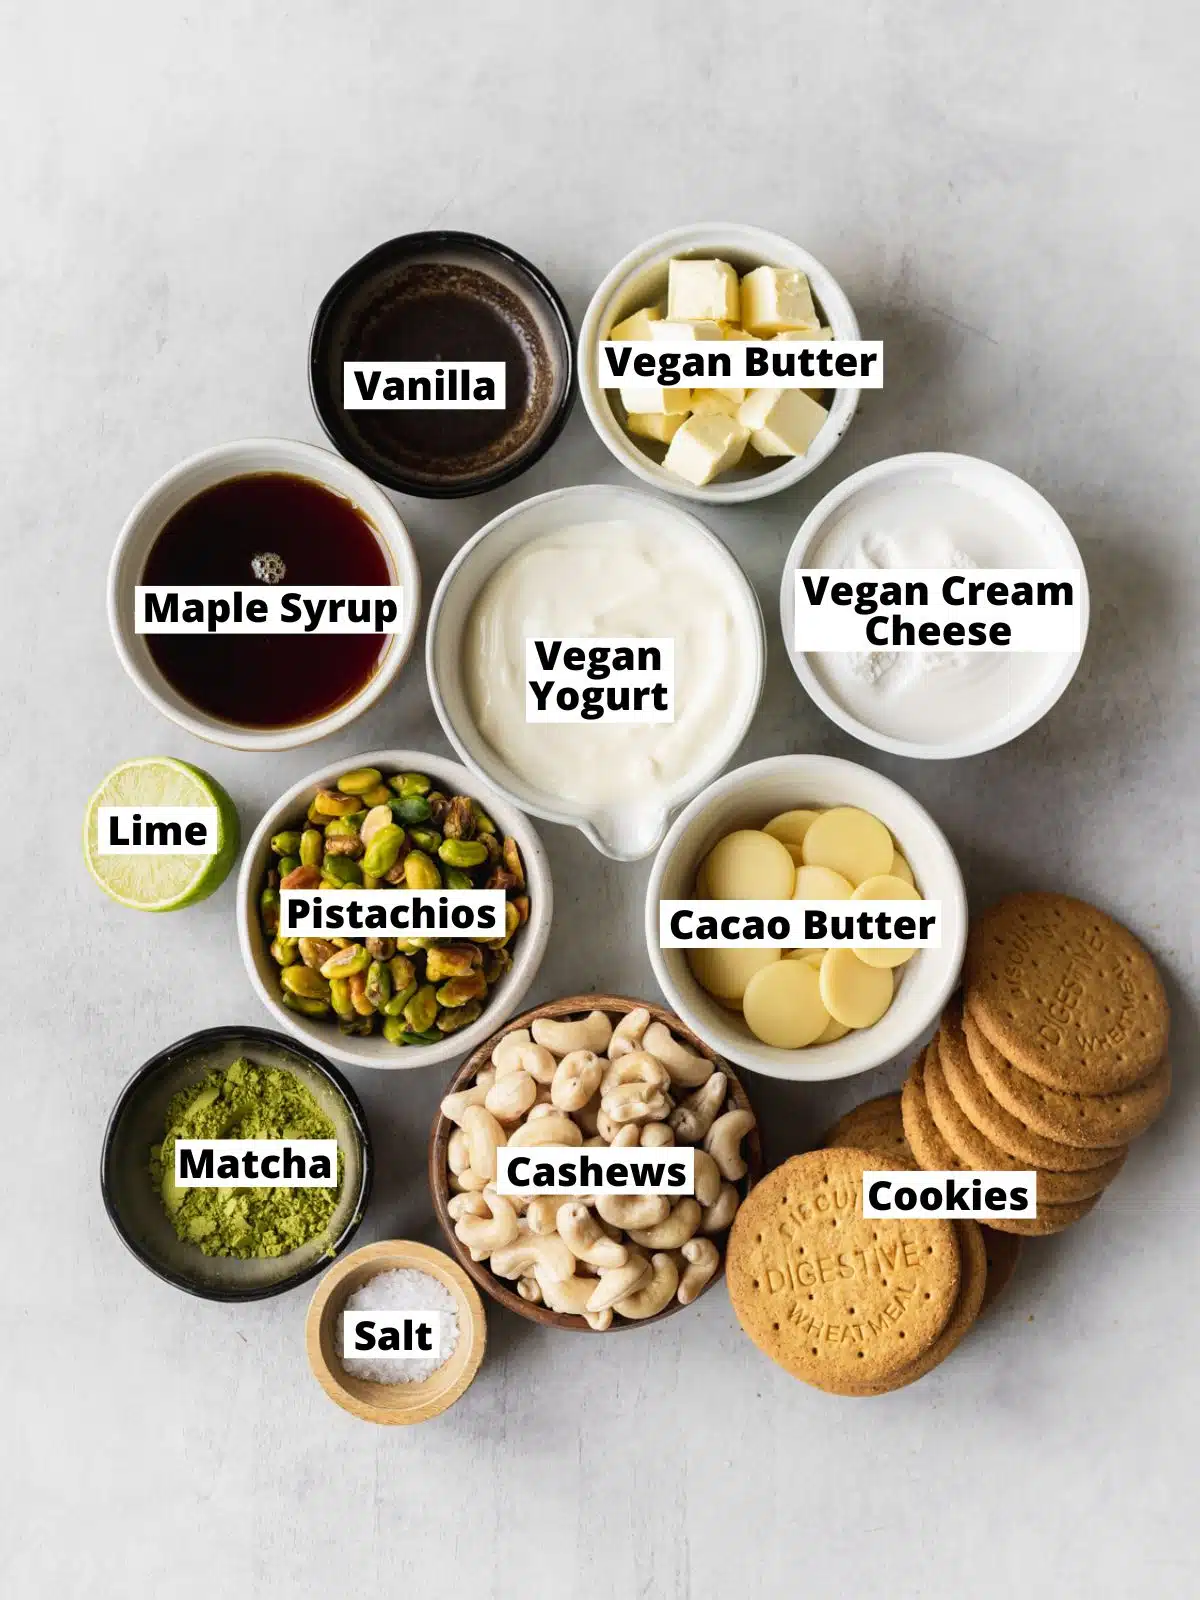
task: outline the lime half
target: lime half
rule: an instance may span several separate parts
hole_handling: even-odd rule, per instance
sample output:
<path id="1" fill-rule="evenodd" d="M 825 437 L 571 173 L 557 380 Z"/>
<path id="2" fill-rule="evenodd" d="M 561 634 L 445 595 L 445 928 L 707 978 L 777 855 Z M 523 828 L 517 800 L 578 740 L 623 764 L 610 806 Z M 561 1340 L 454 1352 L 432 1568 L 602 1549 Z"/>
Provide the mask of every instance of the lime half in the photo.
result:
<path id="1" fill-rule="evenodd" d="M 236 809 L 226 791 L 209 774 L 173 758 L 151 757 L 126 762 L 111 772 L 89 800 L 84 825 L 84 855 L 91 875 L 110 897 L 129 908 L 153 912 L 175 911 L 207 898 L 225 881 L 236 859 L 241 834 Z M 218 814 L 218 849 L 214 855 L 149 855 L 99 854 L 98 847 L 98 814 L 100 806 L 190 806 L 215 807 Z"/>

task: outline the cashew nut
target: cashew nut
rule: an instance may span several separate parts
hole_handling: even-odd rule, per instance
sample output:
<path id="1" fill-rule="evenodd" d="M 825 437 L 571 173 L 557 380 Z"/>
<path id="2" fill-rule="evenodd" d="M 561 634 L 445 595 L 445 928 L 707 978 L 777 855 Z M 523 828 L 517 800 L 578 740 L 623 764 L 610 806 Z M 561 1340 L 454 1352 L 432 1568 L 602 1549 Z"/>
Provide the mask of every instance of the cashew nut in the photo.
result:
<path id="1" fill-rule="evenodd" d="M 719 1251 L 709 1238 L 698 1237 L 687 1241 L 681 1248 L 681 1252 L 687 1263 L 682 1272 L 677 1291 L 677 1297 L 681 1305 L 689 1305 L 696 1299 L 718 1269 L 720 1258 Z"/>
<path id="2" fill-rule="evenodd" d="M 622 1055 L 640 1048 L 643 1035 L 650 1022 L 650 1013 L 645 1007 L 638 1007 L 627 1013 L 614 1029 L 607 1048 L 607 1053 L 610 1060 L 615 1060 Z"/>
<path id="3" fill-rule="evenodd" d="M 651 1122 L 641 1126 L 640 1135 L 640 1143 L 643 1148 L 657 1148 L 675 1145 L 675 1134 L 667 1122 Z"/>
<path id="4" fill-rule="evenodd" d="M 685 1099 L 669 1117 L 670 1124 L 682 1142 L 698 1143 L 706 1136 L 724 1101 L 729 1080 L 724 1073 L 717 1068 L 704 1084 Z"/>
<path id="5" fill-rule="evenodd" d="M 713 1156 L 703 1149 L 696 1149 L 694 1156 L 694 1195 L 703 1208 L 708 1208 L 716 1202 L 720 1193 L 722 1180 L 720 1170 Z"/>
<path id="6" fill-rule="evenodd" d="M 514 1242 L 496 1251 L 490 1261 L 491 1270 L 501 1277 L 514 1278 L 536 1275 L 544 1290 L 546 1278 L 565 1280 L 574 1275 L 575 1258 L 558 1234 L 543 1235 L 523 1232 Z"/>
<path id="7" fill-rule="evenodd" d="M 664 1120 L 671 1112 L 671 1101 L 661 1090 L 653 1088 L 640 1080 L 620 1084 L 604 1095 L 602 1102 L 602 1110 L 612 1122 L 619 1124 Z"/>
<path id="8" fill-rule="evenodd" d="M 740 1152 L 742 1138 L 755 1126 L 755 1115 L 749 1110 L 734 1109 L 717 1118 L 710 1128 L 704 1140 L 704 1148 L 712 1155 L 725 1179 L 733 1183 L 745 1176 L 748 1167 Z"/>
<path id="9" fill-rule="evenodd" d="M 701 1230 L 706 1236 L 719 1233 L 730 1227 L 739 1206 L 739 1194 L 733 1183 L 722 1183 L 717 1200 L 702 1211 Z"/>
<path id="10" fill-rule="evenodd" d="M 455 1127 L 449 1138 L 447 1150 L 447 1160 L 449 1169 L 453 1174 L 458 1174 L 468 1169 L 470 1162 L 468 1141 L 461 1128 Z"/>
<path id="11" fill-rule="evenodd" d="M 522 1069 L 518 1068 L 499 1078 L 487 1094 L 484 1103 L 486 1109 L 502 1123 L 516 1123 L 532 1107 L 537 1095 L 537 1085 L 534 1079 Z"/>
<path id="12" fill-rule="evenodd" d="M 491 1060 L 498 1076 L 504 1076 L 506 1071 L 512 1069 L 507 1065 L 521 1047 L 531 1042 L 531 1033 L 526 1029 L 521 1029 L 505 1034 L 493 1049 Z"/>
<path id="13" fill-rule="evenodd" d="M 558 1108 L 553 1105 L 548 1089 L 546 1090 L 544 1099 L 539 1098 L 529 1112 L 527 1120 L 534 1121 L 546 1116 L 558 1114 Z M 543 1086 L 539 1086 L 539 1094 L 543 1093 Z"/>
<path id="14" fill-rule="evenodd" d="M 607 1271 L 602 1271 L 598 1280 L 591 1284 L 591 1292 L 586 1304 L 586 1310 L 593 1312 L 600 1312 L 613 1307 L 622 1299 L 638 1288 L 649 1275 L 650 1268 L 644 1257 L 636 1256 L 628 1259 L 623 1266 Z"/>
<path id="15" fill-rule="evenodd" d="M 544 1146 L 549 1145 L 578 1146 L 582 1144 L 583 1136 L 578 1126 L 567 1114 L 552 1109 L 549 1114 L 530 1119 L 515 1129 L 508 1142 L 512 1147 Z"/>
<path id="16" fill-rule="evenodd" d="M 678 1269 L 672 1255 L 660 1252 L 651 1256 L 651 1274 L 649 1280 L 615 1303 L 614 1310 L 629 1319 L 639 1320 L 655 1316 L 665 1309 L 675 1295 L 679 1281 Z"/>
<path id="17" fill-rule="evenodd" d="M 563 1279 L 557 1279 L 542 1270 L 535 1268 L 535 1277 L 542 1292 L 544 1303 L 553 1311 L 573 1315 L 584 1315 L 594 1286 L 593 1280 L 574 1276 Z"/>
<path id="18" fill-rule="evenodd" d="M 543 1296 L 540 1286 L 534 1277 L 525 1276 L 518 1279 L 517 1286 L 517 1291 L 521 1298 L 532 1304 L 542 1303 Z"/>
<path id="19" fill-rule="evenodd" d="M 671 1081 L 668 1071 L 656 1058 L 644 1051 L 636 1050 L 623 1055 L 610 1065 L 604 1073 L 601 1085 L 602 1096 L 606 1096 L 619 1086 L 634 1082 L 642 1082 L 648 1089 L 669 1090 Z"/>
<path id="20" fill-rule="evenodd" d="M 579 1050 L 570 1053 L 559 1062 L 551 1086 L 551 1098 L 555 1106 L 568 1113 L 578 1112 L 592 1099 L 601 1083 L 604 1068 L 601 1060 L 593 1051 Z"/>
<path id="21" fill-rule="evenodd" d="M 640 1142 L 640 1127 L 634 1123 L 618 1126 L 610 1143 L 610 1148 L 625 1148 L 638 1146 Z"/>
<path id="22" fill-rule="evenodd" d="M 601 1100 L 598 1090 L 587 1103 L 587 1104 L 574 1113 L 575 1118 L 587 1139 L 598 1138 L 598 1121 L 601 1110 Z M 607 1142 L 600 1138 L 600 1143 Z"/>
<path id="23" fill-rule="evenodd" d="M 539 1195 L 530 1200 L 525 1213 L 528 1225 L 533 1234 L 548 1235 L 556 1232 L 558 1214 L 563 1202 L 560 1198 L 547 1195 Z"/>
<path id="24" fill-rule="evenodd" d="M 465 1191 L 453 1196 L 447 1206 L 448 1215 L 455 1221 L 465 1215 L 481 1217 L 489 1214 L 488 1204 L 482 1192 Z"/>
<path id="25" fill-rule="evenodd" d="M 713 1061 L 688 1049 L 677 1041 L 666 1026 L 658 1021 L 647 1028 L 642 1041 L 642 1049 L 654 1056 L 667 1070 L 673 1084 L 679 1087 L 697 1088 L 706 1083 L 714 1070 Z"/>
<path id="26" fill-rule="evenodd" d="M 467 1106 L 462 1114 L 462 1128 L 468 1139 L 471 1173 L 484 1178 L 485 1182 L 493 1182 L 496 1176 L 496 1150 L 506 1144 L 507 1136 L 497 1119 L 481 1105 L 475 1104 Z M 461 1174 L 461 1180 L 467 1188 L 467 1174 Z"/>
<path id="27" fill-rule="evenodd" d="M 630 1194 L 597 1195 L 596 1210 L 602 1219 L 615 1227 L 627 1230 L 652 1227 L 666 1220 L 671 1211 L 671 1200 L 664 1195 Z"/>
<path id="28" fill-rule="evenodd" d="M 516 1212 L 504 1197 L 490 1191 L 483 1197 L 490 1210 L 490 1216 L 483 1216 L 467 1211 L 455 1222 L 455 1235 L 474 1253 L 479 1252 L 482 1259 L 516 1240 L 520 1231 Z"/>
<path id="29" fill-rule="evenodd" d="M 585 1311 L 584 1315 L 589 1327 L 595 1331 L 605 1332 L 610 1328 L 613 1320 L 613 1311 L 611 1307 L 599 1312 Z"/>
<path id="30" fill-rule="evenodd" d="M 700 1225 L 702 1208 L 696 1199 L 688 1197 L 679 1200 L 674 1204 L 667 1219 L 660 1223 L 647 1228 L 629 1230 L 629 1236 L 638 1245 L 655 1250 L 670 1250 L 679 1248 L 692 1238 Z"/>
<path id="31" fill-rule="evenodd" d="M 456 1180 L 459 1186 L 459 1192 L 471 1192 L 484 1190 L 490 1183 L 494 1182 L 494 1172 L 491 1177 L 469 1168 L 465 1171 L 456 1175 Z"/>
<path id="32" fill-rule="evenodd" d="M 607 1115 L 602 1106 L 597 1115 L 597 1131 L 602 1140 L 607 1144 L 612 1144 L 620 1131 L 620 1126 Z"/>
<path id="33" fill-rule="evenodd" d="M 628 1258 L 628 1250 L 624 1245 L 612 1240 L 602 1228 L 598 1219 L 583 1205 L 576 1201 L 560 1206 L 557 1213 L 557 1231 L 572 1253 L 581 1261 L 602 1269 L 613 1269 L 624 1265 Z"/>
<path id="34" fill-rule="evenodd" d="M 469 1088 L 445 1096 L 441 1102 L 440 1108 L 443 1115 L 456 1124 L 462 1127 L 464 1111 L 473 1106 L 482 1106 L 490 1089 L 491 1085 L 484 1086 L 477 1082 Z"/>
<path id="35" fill-rule="evenodd" d="M 549 1018 L 537 1018 L 532 1025 L 533 1039 L 560 1058 L 576 1050 L 587 1049 L 599 1055 L 606 1050 L 612 1034 L 612 1026 L 604 1011 L 593 1010 L 586 1018 L 570 1021 L 561 1021 Z"/>
<path id="36" fill-rule="evenodd" d="M 519 1046 L 504 1056 L 504 1065 L 498 1069 L 498 1075 L 502 1078 L 518 1071 L 524 1071 L 539 1084 L 550 1085 L 556 1066 L 554 1055 L 543 1047 L 529 1041 Z"/>

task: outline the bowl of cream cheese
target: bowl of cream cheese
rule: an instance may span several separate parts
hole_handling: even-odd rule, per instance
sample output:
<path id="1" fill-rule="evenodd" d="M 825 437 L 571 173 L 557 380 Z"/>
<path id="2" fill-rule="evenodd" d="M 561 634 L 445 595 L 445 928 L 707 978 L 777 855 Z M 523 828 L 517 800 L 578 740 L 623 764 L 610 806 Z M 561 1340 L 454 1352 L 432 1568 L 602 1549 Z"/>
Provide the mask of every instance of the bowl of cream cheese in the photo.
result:
<path id="1" fill-rule="evenodd" d="M 875 748 L 918 759 L 950 759 L 982 753 L 1016 738 L 1044 716 L 1065 692 L 1081 659 L 1088 627 L 1088 586 L 1079 549 L 1061 517 L 1034 488 L 1010 472 L 983 459 L 931 451 L 886 459 L 849 476 L 818 503 L 800 528 L 784 565 L 780 599 L 781 625 L 790 660 L 803 687 L 820 709 L 844 730 Z M 1052 569 L 1071 583 L 1078 622 L 1077 648 L 1059 651 L 890 649 L 892 614 L 877 626 L 883 643 L 859 650 L 796 650 L 796 572 L 828 569 L 832 579 L 872 585 L 880 597 L 890 573 L 963 574 L 954 591 L 961 600 L 976 569 Z M 859 612 L 876 603 L 872 598 L 854 601 Z M 981 614 L 959 605 L 962 620 Z M 894 620 L 917 614 L 900 606 Z M 1006 614 L 1020 618 L 1019 605 Z"/>
<path id="2" fill-rule="evenodd" d="M 728 765 L 747 731 L 761 696 L 767 654 L 761 613 L 753 589 L 729 551 L 701 522 L 675 504 L 631 488 L 595 484 L 557 490 L 520 503 L 488 523 L 463 547 L 444 575 L 432 604 L 425 645 L 429 686 L 439 720 L 466 766 L 533 816 L 579 828 L 597 849 L 614 860 L 639 860 L 658 848 L 673 814 Z"/>

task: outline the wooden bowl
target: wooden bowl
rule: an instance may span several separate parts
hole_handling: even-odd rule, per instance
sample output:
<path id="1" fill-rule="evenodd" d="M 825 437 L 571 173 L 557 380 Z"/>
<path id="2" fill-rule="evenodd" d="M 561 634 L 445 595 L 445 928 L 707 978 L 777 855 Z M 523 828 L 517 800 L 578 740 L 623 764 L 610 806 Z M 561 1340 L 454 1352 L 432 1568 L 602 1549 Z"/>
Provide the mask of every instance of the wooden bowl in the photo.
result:
<path id="1" fill-rule="evenodd" d="M 543 1018 L 559 1019 L 598 1010 L 622 1015 L 643 1006 L 653 1019 L 662 1022 L 693 1051 L 706 1057 L 727 1074 L 731 1084 L 727 1105 L 732 1108 L 753 1109 L 746 1091 L 733 1069 L 670 1011 L 647 1001 L 605 994 L 590 994 L 564 998 L 537 1007 L 506 1023 L 466 1059 L 447 1086 L 447 1094 L 465 1088 L 489 1065 L 492 1051 L 503 1036 Z M 431 1134 L 429 1148 L 430 1186 L 437 1214 L 457 1261 L 476 1284 L 501 1305 L 528 1320 L 568 1331 L 595 1332 L 582 1316 L 557 1312 L 519 1297 L 514 1284 L 493 1274 L 485 1263 L 475 1262 L 454 1232 L 454 1224 L 448 1210 L 450 1195 L 447 1145 L 454 1126 L 439 1110 Z M 746 1135 L 741 1148 L 749 1170 L 738 1185 L 743 1197 L 762 1174 L 761 1142 L 757 1126 Z M 686 1308 L 675 1300 L 655 1317 L 634 1321 L 615 1317 L 607 1333 L 648 1326 Z M 721 1260 L 717 1270 L 701 1292 L 701 1296 L 723 1277 L 725 1268 L 724 1241 L 720 1242 Z"/>
<path id="2" fill-rule="evenodd" d="M 456 1262 L 440 1251 L 413 1241 L 382 1241 L 356 1250 L 328 1270 L 311 1301 L 306 1320 L 306 1348 L 311 1369 L 326 1393 L 341 1407 L 362 1420 L 388 1425 L 420 1423 L 440 1414 L 461 1397 L 476 1376 L 485 1351 L 487 1330 L 484 1309 L 476 1288 Z M 338 1354 L 341 1314 L 348 1296 L 380 1272 L 406 1268 L 425 1272 L 445 1286 L 456 1299 L 459 1331 L 454 1351 L 442 1367 L 424 1381 L 386 1384 L 355 1377 L 344 1372 Z"/>

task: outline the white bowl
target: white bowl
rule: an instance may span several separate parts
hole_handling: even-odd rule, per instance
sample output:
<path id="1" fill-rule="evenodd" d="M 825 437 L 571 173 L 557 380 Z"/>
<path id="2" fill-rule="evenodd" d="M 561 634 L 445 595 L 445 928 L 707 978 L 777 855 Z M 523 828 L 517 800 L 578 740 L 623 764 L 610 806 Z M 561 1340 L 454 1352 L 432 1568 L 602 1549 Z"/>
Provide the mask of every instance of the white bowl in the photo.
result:
<path id="1" fill-rule="evenodd" d="M 659 465 L 664 448 L 635 438 L 626 431 L 614 402 L 616 391 L 603 389 L 598 382 L 597 347 L 616 323 L 643 307 L 665 299 L 669 260 L 678 257 L 720 258 L 729 262 L 742 274 L 762 265 L 799 269 L 807 274 L 817 303 L 836 340 L 859 340 L 859 326 L 849 300 L 829 271 L 803 248 L 782 236 L 754 227 L 733 223 L 709 223 L 678 227 L 646 241 L 616 264 L 593 295 L 582 323 L 578 346 L 578 381 L 586 411 L 602 441 L 621 463 L 655 489 L 709 504 L 729 505 L 763 498 L 793 485 L 809 475 L 830 455 L 849 425 L 857 407 L 859 392 L 851 389 L 835 390 L 828 418 L 805 455 L 757 470 L 738 468 L 705 486 L 695 486 Z"/>
<path id="2" fill-rule="evenodd" d="M 328 1057 L 353 1065 L 385 1069 L 409 1069 L 464 1057 L 516 1012 L 539 968 L 547 946 L 553 912 L 553 892 L 549 862 L 539 836 L 526 817 L 499 794 L 455 762 L 423 751 L 381 750 L 343 759 L 316 771 L 291 787 L 263 817 L 247 845 L 240 869 L 236 899 L 239 942 L 246 971 L 257 994 L 278 1024 Z M 396 772 L 424 772 L 448 795 L 465 794 L 477 800 L 496 823 L 499 831 L 516 839 L 524 865 L 530 901 L 530 917 L 512 942 L 513 965 L 489 993 L 485 1008 L 476 1022 L 434 1045 L 395 1046 L 378 1034 L 361 1037 L 342 1035 L 332 1019 L 309 1019 L 282 1006 L 278 982 L 279 968 L 270 954 L 270 942 L 262 931 L 258 908 L 259 895 L 272 857 L 269 840 L 276 833 L 299 826 L 317 790 L 333 782 L 341 773 L 372 766 L 389 775 Z"/>
<path id="3" fill-rule="evenodd" d="M 765 759 L 727 773 L 696 798 L 675 821 L 654 861 L 645 904 L 645 933 L 651 962 L 666 1001 L 709 1046 L 739 1065 L 774 1077 L 813 1082 L 849 1077 L 876 1068 L 910 1048 L 936 1020 L 958 980 L 967 934 L 967 906 L 962 874 L 946 838 L 923 807 L 890 779 L 854 763 L 826 756 L 798 754 Z M 895 998 L 887 1013 L 871 1028 L 851 1032 L 835 1043 L 788 1051 L 756 1040 L 738 1014 L 721 1006 L 694 979 L 683 949 L 662 949 L 658 944 L 659 900 L 692 898 L 697 867 L 718 839 L 737 828 L 757 828 L 784 809 L 853 805 L 875 814 L 892 832 L 925 898 L 942 902 L 942 946 L 920 950 L 898 971 Z"/>
<path id="4" fill-rule="evenodd" d="M 108 572 L 107 605 L 110 630 L 122 665 L 146 698 L 164 715 L 199 738 L 231 748 L 253 751 L 277 751 L 311 743 L 346 726 L 380 698 L 401 670 L 410 653 L 417 630 L 421 600 L 420 573 L 406 528 L 390 500 L 364 473 L 334 453 L 299 441 L 266 438 L 241 440 L 213 447 L 179 463 L 155 483 L 132 510 L 118 537 Z M 231 478 L 272 471 L 308 479 L 351 501 L 371 524 L 387 559 L 393 584 L 403 585 L 404 626 L 388 638 L 373 676 L 355 696 L 321 718 L 288 727 L 267 729 L 239 726 L 207 714 L 180 695 L 162 675 L 149 652 L 145 636 L 135 633 L 135 592 L 153 544 L 167 521 L 199 493 Z"/>
<path id="5" fill-rule="evenodd" d="M 445 572 L 432 602 L 426 637 L 427 674 L 432 701 L 446 735 L 472 772 L 501 792 L 514 805 L 549 821 L 578 828 L 599 851 L 615 861 L 634 861 L 651 854 L 665 835 L 671 814 L 721 771 L 734 756 L 752 721 L 760 698 L 766 670 L 765 630 L 755 592 L 726 546 L 687 510 L 639 490 L 609 485 L 585 485 L 551 491 L 523 502 L 500 514 L 464 545 Z M 474 601 L 494 572 L 522 545 L 570 525 L 624 518 L 681 533 L 714 551 L 728 573 L 730 595 L 738 598 L 743 614 L 738 636 L 744 656 L 751 657 L 752 689 L 719 752 L 683 780 L 664 806 L 590 812 L 582 806 L 529 786 L 503 762 L 477 728 L 467 700 L 462 672 L 462 647 Z"/>
<path id="6" fill-rule="evenodd" d="M 814 507 L 798 532 L 784 564 L 780 595 L 780 617 L 785 646 L 797 677 L 815 704 L 843 730 L 874 748 L 919 759 L 950 759 L 978 754 L 1011 741 L 1039 721 L 1065 692 L 1077 669 L 1086 640 L 1089 618 L 1088 583 L 1079 549 L 1061 517 L 1037 491 L 1019 477 L 986 460 L 951 453 L 923 452 L 887 459 L 853 473 L 834 488 Z M 807 654 L 795 650 L 795 570 L 813 565 L 810 557 L 838 520 L 858 501 L 884 500 L 889 490 L 927 483 L 963 488 L 1019 525 L 1025 538 L 1040 551 L 1039 560 L 997 559 L 988 564 L 1014 567 L 1042 565 L 1077 570 L 1080 595 L 1080 650 L 1037 658 L 1043 668 L 1029 693 L 985 721 L 979 715 L 981 696 L 973 696 L 969 709 L 970 732 L 932 742 L 898 738 L 878 729 L 848 708 L 823 680 Z"/>

